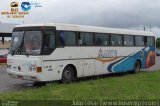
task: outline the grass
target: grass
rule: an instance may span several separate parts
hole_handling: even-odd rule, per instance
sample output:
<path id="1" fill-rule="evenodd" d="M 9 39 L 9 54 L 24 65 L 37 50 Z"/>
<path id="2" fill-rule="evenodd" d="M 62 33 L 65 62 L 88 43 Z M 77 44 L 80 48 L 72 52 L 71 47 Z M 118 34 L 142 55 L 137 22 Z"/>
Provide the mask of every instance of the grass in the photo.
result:
<path id="1" fill-rule="evenodd" d="M 156 71 L 158 72 L 141 72 L 137 74 L 132 75 L 128 75 L 113 77 L 102 78 L 95 80 L 82 81 L 80 82 L 69 84 L 49 84 L 46 86 L 39 88 L 34 88 L 17 92 L 4 93 L 0 94 L 0 99 L 15 99 L 15 98 L 19 100 L 41 100 L 39 99 L 45 100 L 43 99 L 52 100 L 54 99 L 63 100 L 84 99 L 90 99 L 95 100 L 100 99 L 119 100 L 128 99 L 126 100 L 139 99 L 159 99 L 160 97 L 160 90 L 158 90 L 160 87 L 160 72 Z"/>
<path id="2" fill-rule="evenodd" d="M 81 81 L 76 83 L 68 84 L 55 84 L 51 83 L 46 86 L 38 88 L 34 88 L 21 91 L 17 92 L 1 93 L 0 95 L 0 99 L 3 100 L 158 100 L 160 97 L 160 89 L 159 91 L 160 85 L 160 74 L 159 70 L 154 72 L 140 72 L 136 74 L 128 74 L 121 76 L 116 76 L 103 78 L 99 78 L 94 80 Z"/>

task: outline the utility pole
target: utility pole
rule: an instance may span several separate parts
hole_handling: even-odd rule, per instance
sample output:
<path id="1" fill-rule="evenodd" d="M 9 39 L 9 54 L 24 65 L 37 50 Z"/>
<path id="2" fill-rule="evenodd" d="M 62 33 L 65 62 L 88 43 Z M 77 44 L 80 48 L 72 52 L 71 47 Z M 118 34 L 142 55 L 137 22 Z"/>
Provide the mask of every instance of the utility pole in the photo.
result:
<path id="1" fill-rule="evenodd" d="M 150 24 L 150 33 L 152 30 L 152 26 Z"/>

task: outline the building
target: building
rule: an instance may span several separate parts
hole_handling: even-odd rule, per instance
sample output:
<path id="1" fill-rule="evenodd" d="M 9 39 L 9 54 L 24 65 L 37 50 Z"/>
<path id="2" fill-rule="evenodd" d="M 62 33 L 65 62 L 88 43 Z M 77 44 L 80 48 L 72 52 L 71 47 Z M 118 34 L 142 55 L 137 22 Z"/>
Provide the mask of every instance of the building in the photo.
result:
<path id="1" fill-rule="evenodd" d="M 13 29 L 16 24 L 2 23 L 0 21 L 0 39 L 2 40 L 2 44 L 4 44 L 4 41 L 5 37 L 11 37 L 11 34 Z M 0 45 L 1 45 L 1 44 L 0 43 Z"/>
<path id="2" fill-rule="evenodd" d="M 11 37 L 12 33 L 12 31 L 14 27 L 16 24 L 2 23 L 0 21 L 0 63 L 6 63 L 7 58 L 6 60 L 6 54 L 8 53 L 11 42 L 12 41 L 7 41 L 7 38 Z"/>

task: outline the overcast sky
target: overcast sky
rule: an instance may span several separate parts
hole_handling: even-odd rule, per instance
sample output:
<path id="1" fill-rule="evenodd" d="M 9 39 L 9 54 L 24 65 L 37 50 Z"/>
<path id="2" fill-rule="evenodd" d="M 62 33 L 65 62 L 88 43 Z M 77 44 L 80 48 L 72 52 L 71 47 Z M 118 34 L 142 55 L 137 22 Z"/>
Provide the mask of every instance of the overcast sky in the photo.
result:
<path id="1" fill-rule="evenodd" d="M 20 24 L 25 23 L 52 23 L 50 22 L 57 23 L 64 23 L 77 24 L 90 25 L 101 26 L 117 28 L 122 28 L 133 29 L 142 30 L 144 26 L 146 26 L 148 31 L 152 30 L 156 34 L 160 36 L 160 0 L 17 0 L 21 3 L 22 1 L 26 1 L 39 2 L 44 7 L 34 8 L 33 5 L 31 11 L 30 9 L 30 14 L 23 19 L 9 19 L 4 16 L 0 15 L 0 21 L 10 23 L 16 23 Z M 10 3 L 13 1 L 18 1 L 16 0 L 2 0 L 0 4 L 0 11 L 9 11 L 10 9 Z"/>

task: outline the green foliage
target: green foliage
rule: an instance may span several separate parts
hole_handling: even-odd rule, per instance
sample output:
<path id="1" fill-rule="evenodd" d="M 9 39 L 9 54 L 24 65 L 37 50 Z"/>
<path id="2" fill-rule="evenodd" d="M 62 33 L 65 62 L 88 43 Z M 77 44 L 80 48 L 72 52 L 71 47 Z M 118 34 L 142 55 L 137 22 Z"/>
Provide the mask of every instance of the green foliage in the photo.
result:
<path id="1" fill-rule="evenodd" d="M 156 47 L 160 47 L 160 38 L 157 38 L 156 41 Z"/>
<path id="2" fill-rule="evenodd" d="M 81 81 L 76 83 L 68 84 L 54 84 L 52 83 L 40 88 L 35 88 L 29 89 L 22 91 L 17 92 L 1 93 L 0 95 L 0 99 L 3 100 L 33 100 L 29 102 L 29 103 L 33 103 L 37 101 L 39 104 L 38 100 L 46 100 L 45 102 L 49 103 L 54 100 L 58 100 L 56 104 L 59 105 L 58 101 L 59 102 L 64 103 L 63 100 L 159 100 L 160 96 L 160 89 L 159 91 L 160 86 L 159 81 L 160 83 L 160 74 L 159 70 L 154 72 L 141 72 L 134 74 L 128 74 L 121 76 L 115 76 L 111 77 L 101 78 L 95 80 Z M 27 106 L 28 103 L 24 102 Z"/>

